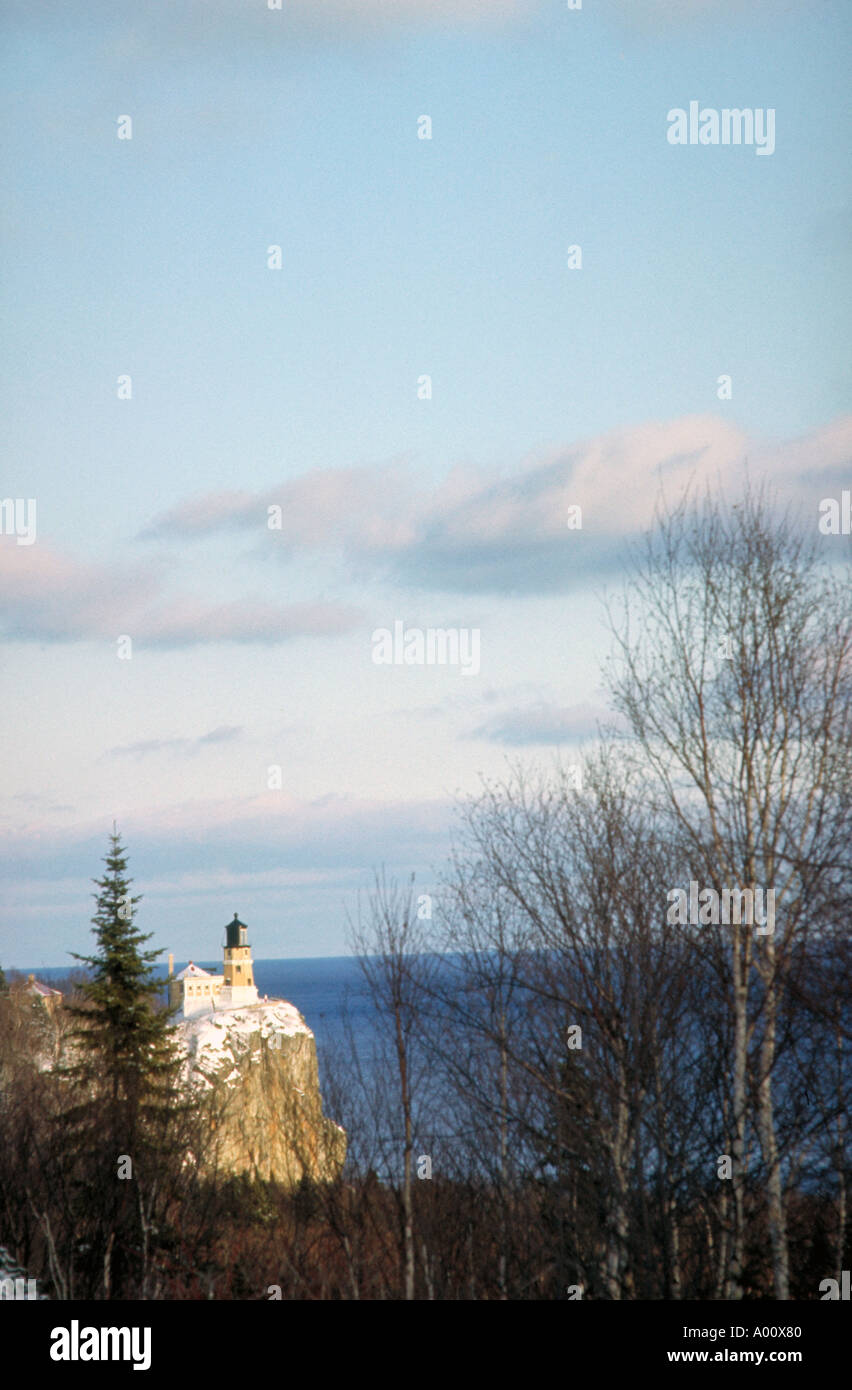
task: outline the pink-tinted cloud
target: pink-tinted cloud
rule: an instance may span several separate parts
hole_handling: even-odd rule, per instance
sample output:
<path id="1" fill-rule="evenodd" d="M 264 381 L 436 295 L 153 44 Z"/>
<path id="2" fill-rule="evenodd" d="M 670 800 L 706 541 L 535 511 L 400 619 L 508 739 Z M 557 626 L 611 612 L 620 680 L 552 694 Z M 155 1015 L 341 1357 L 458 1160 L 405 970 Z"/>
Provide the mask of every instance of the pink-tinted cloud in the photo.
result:
<path id="1" fill-rule="evenodd" d="M 82 562 L 57 552 L 41 539 L 31 546 L 20 548 L 12 537 L 0 536 L 0 623 L 6 638 L 64 641 L 84 637 L 116 636 L 137 623 L 143 613 L 156 599 L 160 587 L 153 564 L 107 566 Z"/>
<path id="2" fill-rule="evenodd" d="M 260 493 L 237 492 L 206 494 L 191 498 L 153 519 L 140 538 L 199 538 L 227 529 L 244 529 L 265 536 L 288 552 L 303 549 L 394 549 L 414 540 L 411 487 L 406 466 L 399 461 L 384 466 L 315 470 Z"/>
<path id="3" fill-rule="evenodd" d="M 780 496 L 815 518 L 820 494 L 846 478 L 852 453 L 852 416 L 843 417 L 799 439 L 771 442 L 750 439 L 740 428 L 718 416 L 708 415 L 642 423 L 528 457 L 510 473 L 470 467 L 454 469 L 439 486 L 428 493 L 405 465 L 312 472 L 250 499 L 244 493 L 195 498 L 154 521 L 149 531 L 166 536 L 205 536 L 230 525 L 250 529 L 287 559 L 300 551 L 327 549 L 341 552 L 355 573 L 374 572 L 415 588 L 484 592 L 553 592 L 573 587 L 580 578 L 611 567 L 619 559 L 623 540 L 649 525 L 658 501 L 675 502 L 687 488 L 721 484 L 732 497 L 740 493 L 747 471 L 755 481 L 768 477 Z M 281 530 L 267 530 L 267 506 L 281 507 Z M 581 507 L 582 529 L 570 529 L 571 506 Z"/>
<path id="4" fill-rule="evenodd" d="M 30 546 L 19 547 L 13 535 L 0 537 L 0 629 L 7 640 L 32 640 L 51 642 L 116 639 L 125 634 L 135 641 L 154 647 L 184 647 L 215 642 L 278 643 L 299 637 L 333 635 L 353 628 L 360 621 L 358 611 L 340 604 L 324 602 L 277 605 L 247 598 L 214 605 L 190 596 L 169 596 L 153 562 L 131 566 L 84 563 L 60 554 L 41 540 Z"/>

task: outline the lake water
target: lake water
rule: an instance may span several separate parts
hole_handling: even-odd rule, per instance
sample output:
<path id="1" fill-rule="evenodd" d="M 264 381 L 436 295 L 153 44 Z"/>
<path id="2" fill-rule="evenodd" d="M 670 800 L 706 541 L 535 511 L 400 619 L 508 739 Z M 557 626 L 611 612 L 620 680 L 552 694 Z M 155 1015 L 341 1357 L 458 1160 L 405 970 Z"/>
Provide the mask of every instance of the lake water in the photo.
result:
<path id="1" fill-rule="evenodd" d="M 282 998 L 293 1004 L 302 1014 L 315 1035 L 319 1054 L 344 1041 L 343 1009 L 345 1004 L 358 1041 L 365 1040 L 371 1030 L 372 1016 L 369 1002 L 363 993 L 363 979 L 357 961 L 351 957 L 254 960 L 255 983 L 261 997 Z M 68 975 L 68 967 L 43 967 L 31 972 L 46 983 Z M 222 973 L 221 959 L 207 961 L 199 960 L 194 962 L 212 973 Z M 175 961 L 175 973 L 179 972 L 189 962 Z M 167 967 L 161 966 L 157 972 L 165 978 Z"/>

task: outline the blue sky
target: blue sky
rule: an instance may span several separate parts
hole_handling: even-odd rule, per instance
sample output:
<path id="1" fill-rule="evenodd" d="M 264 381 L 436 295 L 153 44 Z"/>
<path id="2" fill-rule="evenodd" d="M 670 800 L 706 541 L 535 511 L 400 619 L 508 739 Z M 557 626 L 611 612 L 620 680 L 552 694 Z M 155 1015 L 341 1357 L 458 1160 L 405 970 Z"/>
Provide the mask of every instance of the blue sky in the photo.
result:
<path id="1" fill-rule="evenodd" d="M 839 3 L 584 2 L 581 12 L 554 2 L 285 0 L 281 12 L 241 2 L 6 4 L 3 73 L 4 454 L 0 496 L 37 499 L 37 542 L 0 535 L 4 779 L 0 803 L 0 962 L 53 965 L 87 944 L 90 889 L 113 817 L 120 821 L 143 902 L 140 922 L 164 949 L 208 959 L 234 909 L 251 925 L 260 957 L 341 952 L 346 908 L 380 862 L 429 884 L 446 853 L 453 803 L 514 757 L 572 756 L 604 710 L 598 666 L 607 649 L 599 592 L 618 583 L 626 543 L 648 519 L 662 477 L 671 493 L 705 475 L 738 487 L 746 458 L 807 516 L 849 480 L 849 7 Z M 392 623 L 481 629 L 482 671 L 373 665 L 370 633 Z M 774 108 L 776 149 L 670 146 L 666 113 L 695 99 L 707 107 Z M 565 530 L 567 505 L 583 506 L 583 532 Z M 117 659 L 119 635 L 133 637 L 133 660 Z M 120 374 L 132 375 L 132 401 L 116 397 Z M 122 114 L 133 117 L 133 140 L 116 138 Z M 267 529 L 268 506 L 282 507 L 281 531 Z M 416 138 L 420 115 L 432 117 L 432 140 Z M 266 267 L 271 244 L 282 246 L 282 270 Z M 568 246 L 582 246 L 582 270 L 568 268 Z M 417 399 L 420 375 L 432 377 L 432 399 Z M 720 374 L 732 377 L 731 400 L 717 398 Z M 268 767 L 282 767 L 282 789 L 268 789 Z"/>

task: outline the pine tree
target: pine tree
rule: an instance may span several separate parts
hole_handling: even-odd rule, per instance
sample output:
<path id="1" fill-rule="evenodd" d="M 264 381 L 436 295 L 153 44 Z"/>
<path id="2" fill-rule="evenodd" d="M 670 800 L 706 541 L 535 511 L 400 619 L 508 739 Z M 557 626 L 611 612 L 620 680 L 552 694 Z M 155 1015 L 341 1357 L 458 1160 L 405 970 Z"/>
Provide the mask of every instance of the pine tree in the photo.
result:
<path id="1" fill-rule="evenodd" d="M 89 1236 L 80 1273 L 90 1296 L 101 1289 L 107 1298 L 138 1289 L 146 1278 L 148 1241 L 154 1209 L 169 1192 L 168 1177 L 182 1161 L 181 1122 L 192 1111 L 180 1085 L 181 1059 L 174 1042 L 170 1011 L 154 1008 L 162 987 L 152 968 L 159 952 L 141 949 L 152 936 L 138 931 L 133 918 L 141 897 L 131 895 L 125 851 L 114 826 L 103 879 L 95 880 L 97 910 L 92 920 L 98 951 L 90 956 L 71 954 L 89 970 L 89 977 L 80 988 L 81 1001 L 68 1007 L 73 1022 L 69 1059 L 61 1074 L 72 1084 L 73 1100 L 66 1114 L 73 1167 Z"/>

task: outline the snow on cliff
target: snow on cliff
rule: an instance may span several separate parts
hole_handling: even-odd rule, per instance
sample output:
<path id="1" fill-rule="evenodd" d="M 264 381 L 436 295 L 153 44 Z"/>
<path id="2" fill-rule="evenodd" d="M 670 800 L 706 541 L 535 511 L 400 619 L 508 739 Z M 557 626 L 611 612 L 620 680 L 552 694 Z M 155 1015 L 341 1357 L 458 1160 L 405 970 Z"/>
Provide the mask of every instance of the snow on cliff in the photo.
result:
<path id="1" fill-rule="evenodd" d="M 186 1076 L 211 1104 L 212 1148 L 205 1162 L 216 1173 L 242 1173 L 294 1186 L 305 1176 L 318 1181 L 332 1181 L 341 1170 L 346 1150 L 346 1135 L 339 1125 L 323 1114 L 314 1035 L 296 1008 L 286 1001 L 279 1000 L 191 1015 L 176 1025 L 186 1056 Z"/>
<path id="2" fill-rule="evenodd" d="M 277 1000 L 266 1003 L 215 1011 L 190 1017 L 179 1024 L 188 1054 L 188 1066 L 201 1084 L 210 1088 L 212 1075 L 232 1086 L 239 1076 L 239 1063 L 251 1050 L 255 1040 L 274 1050 L 280 1050 L 282 1038 L 304 1034 L 313 1038 L 312 1032 L 297 1009 L 287 1001 Z M 222 1077 L 222 1069 L 229 1061 L 232 1067 L 227 1076 Z"/>

